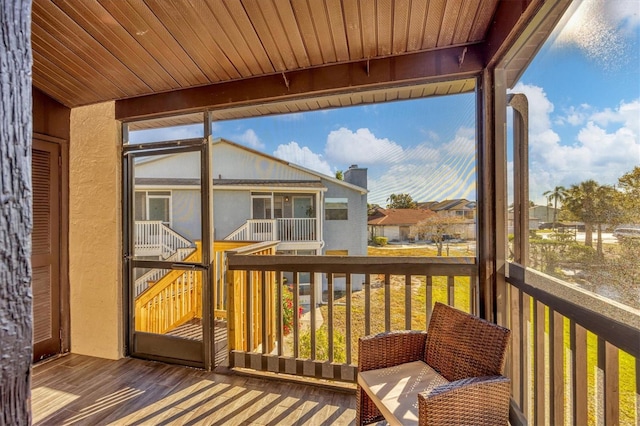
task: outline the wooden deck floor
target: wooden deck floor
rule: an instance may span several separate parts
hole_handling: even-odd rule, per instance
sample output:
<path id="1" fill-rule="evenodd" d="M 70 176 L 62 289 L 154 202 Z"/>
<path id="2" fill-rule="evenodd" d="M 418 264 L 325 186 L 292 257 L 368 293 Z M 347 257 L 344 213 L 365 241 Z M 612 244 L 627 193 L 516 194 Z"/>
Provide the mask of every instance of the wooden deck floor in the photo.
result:
<path id="1" fill-rule="evenodd" d="M 70 355 L 33 367 L 32 390 L 33 421 L 35 425 L 341 425 L 355 424 L 355 394 L 331 390 L 308 385 L 234 375 L 218 374 L 195 369 L 129 358 L 113 361 L 78 355 Z"/>

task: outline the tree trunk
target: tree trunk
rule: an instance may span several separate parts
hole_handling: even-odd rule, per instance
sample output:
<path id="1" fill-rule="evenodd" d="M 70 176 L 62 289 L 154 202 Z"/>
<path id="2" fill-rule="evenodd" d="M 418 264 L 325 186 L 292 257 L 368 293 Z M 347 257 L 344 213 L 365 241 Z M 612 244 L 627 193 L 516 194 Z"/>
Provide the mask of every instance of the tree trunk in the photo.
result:
<path id="1" fill-rule="evenodd" d="M 603 251 L 602 230 L 602 226 L 601 224 L 597 224 L 597 246 L 596 250 L 598 259 L 603 259 L 604 257 Z"/>
<path id="2" fill-rule="evenodd" d="M 32 109 L 31 73 L 32 63 L 30 36 L 31 20 L 31 0 L 3 0 L 0 5 L 0 74 L 3 78 L 0 82 L 0 246 L 0 336 L 0 425 L 26 425 L 31 423 L 30 390 L 30 371 L 32 356 L 32 327 L 31 256 L 32 204 L 31 173 Z"/>
<path id="3" fill-rule="evenodd" d="M 591 247 L 592 247 L 592 243 L 593 235 L 592 237 L 593 231 L 593 225 L 590 223 L 585 223 L 585 245 Z"/>

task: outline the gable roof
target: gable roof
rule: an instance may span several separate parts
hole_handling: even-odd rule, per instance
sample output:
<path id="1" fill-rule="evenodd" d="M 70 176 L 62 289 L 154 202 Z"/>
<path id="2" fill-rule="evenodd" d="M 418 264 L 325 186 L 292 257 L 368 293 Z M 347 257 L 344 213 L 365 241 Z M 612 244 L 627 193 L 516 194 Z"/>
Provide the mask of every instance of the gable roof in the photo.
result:
<path id="1" fill-rule="evenodd" d="M 368 225 L 391 226 L 407 226 L 414 225 L 423 220 L 433 216 L 434 212 L 430 210 L 420 209 L 386 209 L 378 208 L 373 214 L 369 216 Z"/>
<path id="2" fill-rule="evenodd" d="M 471 201 L 464 199 L 452 199 L 454 200 L 435 201 L 431 201 L 418 203 L 418 207 L 421 209 L 428 209 L 433 211 L 454 210 L 471 210 L 475 209 L 476 201 Z"/>
<path id="3" fill-rule="evenodd" d="M 300 187 L 319 188 L 321 180 L 328 181 L 336 185 L 344 187 L 364 195 L 368 193 L 368 190 L 359 186 L 335 178 L 273 156 L 223 138 L 217 138 L 212 143 L 213 149 L 217 146 L 224 144 L 244 151 L 254 156 L 258 156 L 283 165 L 303 173 L 309 175 L 309 179 L 281 180 L 229 179 L 214 179 L 213 182 L 215 186 L 244 186 L 248 185 L 257 186 L 290 187 Z M 193 185 L 193 179 L 169 178 L 145 178 L 138 177 L 135 184 L 158 185 L 164 184 L 179 185 Z M 180 154 L 168 154 L 164 155 L 160 155 L 145 157 L 136 162 L 137 167 L 163 160 L 169 159 Z"/>
<path id="4" fill-rule="evenodd" d="M 212 143 L 212 145 L 225 144 L 241 149 L 253 154 L 285 165 L 292 168 L 312 175 L 320 179 L 326 180 L 338 185 L 360 192 L 362 194 L 368 193 L 368 190 L 359 186 L 352 184 L 328 175 L 323 174 L 318 172 L 273 156 L 256 150 L 251 148 L 223 138 L 216 138 Z"/>

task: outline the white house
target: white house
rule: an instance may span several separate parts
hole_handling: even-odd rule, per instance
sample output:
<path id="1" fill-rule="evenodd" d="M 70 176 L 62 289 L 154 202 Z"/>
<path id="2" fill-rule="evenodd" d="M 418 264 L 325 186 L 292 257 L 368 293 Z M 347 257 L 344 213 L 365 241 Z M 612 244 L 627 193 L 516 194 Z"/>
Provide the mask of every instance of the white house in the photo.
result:
<path id="1" fill-rule="evenodd" d="M 217 139 L 212 144 L 212 193 L 214 240 L 257 241 L 278 241 L 277 254 L 302 255 L 367 255 L 367 170 L 353 165 L 344 174 L 344 181 L 308 169 L 257 151 L 224 139 Z M 136 255 L 160 256 L 164 258 L 175 255 L 181 248 L 184 253 L 200 236 L 199 212 L 201 187 L 199 174 L 201 161 L 197 152 L 150 157 L 137 162 L 135 166 L 135 192 L 134 207 L 136 226 Z M 309 282 L 308 275 L 299 277 L 299 282 Z M 335 288 L 340 289 L 340 279 L 335 279 Z M 360 283 L 353 283 L 355 289 Z M 151 244 L 159 241 L 164 244 Z"/>

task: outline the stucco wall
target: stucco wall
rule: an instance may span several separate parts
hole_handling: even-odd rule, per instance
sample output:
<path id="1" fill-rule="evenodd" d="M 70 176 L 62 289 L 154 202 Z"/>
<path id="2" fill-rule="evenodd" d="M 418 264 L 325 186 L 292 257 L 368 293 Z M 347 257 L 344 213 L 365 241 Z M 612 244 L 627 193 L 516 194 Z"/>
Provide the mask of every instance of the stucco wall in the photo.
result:
<path id="1" fill-rule="evenodd" d="M 348 220 L 326 220 L 323 214 L 323 235 L 325 243 L 325 250 L 348 250 L 349 255 L 356 256 L 363 255 L 367 255 L 367 196 L 356 191 L 344 187 L 327 180 L 323 180 L 323 184 L 328 188 L 324 198 L 348 198 Z"/>
<path id="2" fill-rule="evenodd" d="M 201 231 L 201 192 L 198 190 L 184 190 L 176 189 L 172 191 L 172 198 L 171 202 L 172 208 L 172 228 L 177 232 L 191 241 L 202 240 Z"/>
<path id="3" fill-rule="evenodd" d="M 251 218 L 251 200 L 250 191 L 220 190 L 213 190 L 213 213 L 215 225 L 215 240 L 222 240 Z"/>
<path id="4" fill-rule="evenodd" d="M 121 185 L 121 143 L 119 139 L 119 126 L 114 117 L 114 102 L 76 108 L 71 111 L 69 196 L 70 200 L 69 259 L 71 324 L 71 352 L 113 359 L 121 358 L 123 345 L 121 293 Z"/>

